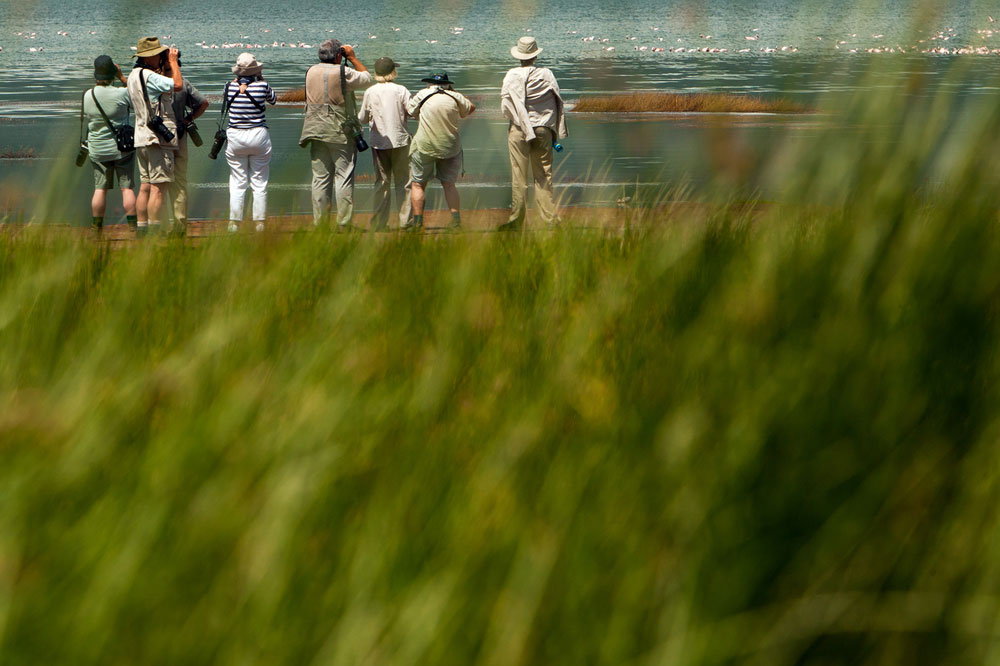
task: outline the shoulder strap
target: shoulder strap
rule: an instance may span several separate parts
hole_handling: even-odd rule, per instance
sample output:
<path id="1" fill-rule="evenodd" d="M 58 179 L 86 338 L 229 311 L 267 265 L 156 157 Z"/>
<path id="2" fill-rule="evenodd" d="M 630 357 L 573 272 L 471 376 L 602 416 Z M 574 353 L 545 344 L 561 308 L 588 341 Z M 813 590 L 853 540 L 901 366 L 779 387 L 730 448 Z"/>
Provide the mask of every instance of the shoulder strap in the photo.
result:
<path id="1" fill-rule="evenodd" d="M 346 74 L 346 64 L 344 61 L 344 56 L 341 57 L 340 74 L 340 81 L 342 96 L 344 100 L 345 108 L 349 117 L 357 118 L 356 102 L 353 91 L 349 93 L 347 89 Z"/>
<path id="2" fill-rule="evenodd" d="M 86 142 L 87 137 L 84 120 L 85 116 L 84 111 L 84 105 L 86 94 L 85 90 L 81 97 L 80 118 L 80 142 L 83 146 Z"/>
<path id="3" fill-rule="evenodd" d="M 415 115 L 418 115 L 423 105 L 432 97 L 438 94 L 444 94 L 450 98 L 460 107 L 458 100 L 444 90 L 439 88 L 422 99 L 419 103 L 415 112 Z"/>
<path id="4" fill-rule="evenodd" d="M 90 91 L 93 100 L 97 108 L 105 122 L 108 128 L 114 135 L 115 129 L 109 118 L 101 106 L 96 97 L 96 88 Z"/>
<path id="5" fill-rule="evenodd" d="M 228 93 L 231 82 L 227 82 L 224 88 L 223 95 L 223 102 L 220 110 L 219 129 L 222 130 L 228 116 L 229 108 L 232 102 L 239 93 L 230 98 Z"/>

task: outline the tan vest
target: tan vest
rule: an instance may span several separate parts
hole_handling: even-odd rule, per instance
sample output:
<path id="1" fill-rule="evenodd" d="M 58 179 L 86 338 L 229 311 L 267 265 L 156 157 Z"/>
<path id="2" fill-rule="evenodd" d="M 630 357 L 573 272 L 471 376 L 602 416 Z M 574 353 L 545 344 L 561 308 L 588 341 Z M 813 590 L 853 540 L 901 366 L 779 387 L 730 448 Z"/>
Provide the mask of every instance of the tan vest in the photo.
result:
<path id="1" fill-rule="evenodd" d="M 346 119 L 344 99 L 341 89 L 340 66 L 328 63 L 321 63 L 311 66 L 306 75 L 306 102 L 304 122 L 299 144 L 305 147 L 311 139 L 338 144 L 345 144 L 349 142 L 341 127 Z"/>
<path id="2" fill-rule="evenodd" d="M 163 93 L 156 97 L 154 102 L 147 106 L 139 76 L 140 72 L 147 80 L 151 70 L 137 68 L 132 70 L 127 79 L 127 87 L 132 103 L 136 118 L 135 129 L 135 147 L 157 146 L 170 150 L 178 149 L 177 132 L 177 126 L 173 109 L 173 90 Z M 162 117 L 167 128 L 174 132 L 175 136 L 172 142 L 164 142 L 148 127 L 149 113 L 150 107 L 155 115 L 156 113 Z"/>

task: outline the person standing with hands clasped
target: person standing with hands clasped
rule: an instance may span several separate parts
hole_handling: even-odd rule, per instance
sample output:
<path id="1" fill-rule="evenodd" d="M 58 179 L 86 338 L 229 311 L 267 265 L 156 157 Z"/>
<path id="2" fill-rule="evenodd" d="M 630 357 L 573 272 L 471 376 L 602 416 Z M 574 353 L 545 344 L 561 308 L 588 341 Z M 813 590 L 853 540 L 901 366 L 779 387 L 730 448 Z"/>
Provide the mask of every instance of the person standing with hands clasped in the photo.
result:
<path id="1" fill-rule="evenodd" d="M 358 119 L 363 124 L 370 124 L 370 138 L 375 174 L 372 229 L 383 230 L 387 227 L 392 200 L 390 186 L 394 186 L 400 228 L 408 223 L 411 216 L 409 165 L 409 148 L 411 137 L 407 128 L 406 105 L 411 95 L 405 86 L 393 83 L 397 76 L 397 64 L 389 57 L 382 57 L 374 63 L 376 85 L 365 91 Z"/>
<path id="2" fill-rule="evenodd" d="M 124 88 L 110 86 L 114 78 L 125 84 L 126 80 L 120 69 L 108 55 L 100 55 L 94 62 L 95 87 L 84 94 L 83 110 L 87 120 L 87 142 L 95 179 L 95 188 L 92 200 L 93 229 L 102 231 L 107 201 L 107 192 L 113 188 L 117 177 L 127 221 L 131 227 L 136 225 L 136 199 L 134 191 L 134 176 L 135 152 L 120 152 L 114 133 L 127 122 L 132 107 L 128 91 Z"/>
<path id="3" fill-rule="evenodd" d="M 410 152 L 411 186 L 413 222 L 404 228 L 418 230 L 423 226 L 426 185 L 435 175 L 441 183 L 451 214 L 450 228 L 455 229 L 461 227 L 460 212 L 460 198 L 455 184 L 463 169 L 463 156 L 459 129 L 459 121 L 474 112 L 476 107 L 467 97 L 454 90 L 447 73 L 440 73 L 421 80 L 429 85 L 411 97 L 407 105 L 407 113 L 419 121 L 418 130 L 412 141 Z"/>
<path id="4" fill-rule="evenodd" d="M 316 227 L 329 225 L 332 201 L 335 196 L 339 230 L 352 229 L 354 181 L 359 144 L 356 139 L 360 126 L 355 115 L 354 91 L 372 85 L 372 76 L 358 59 L 352 47 L 333 39 L 327 39 L 318 48 L 319 63 L 310 67 L 306 74 L 306 107 L 300 146 L 310 148 L 312 175 L 311 193 L 314 223 Z M 347 67 L 345 60 L 350 62 L 354 67 Z"/>
<path id="5" fill-rule="evenodd" d="M 512 200 L 510 217 L 500 230 L 516 230 L 522 228 L 526 214 L 525 201 L 529 172 L 533 177 L 536 204 L 545 223 L 552 227 L 559 222 L 553 192 L 553 150 L 561 150 L 557 140 L 568 136 L 564 106 L 558 84 L 550 69 L 535 66 L 536 58 L 543 51 L 534 38 L 525 36 L 519 39 L 517 45 L 511 49 L 512 56 L 521 61 L 520 66 L 509 70 L 504 79 L 501 91 L 502 112 L 509 121 L 508 144 L 512 175 Z"/>
<path id="6" fill-rule="evenodd" d="M 172 105 L 174 92 L 182 90 L 183 84 L 177 49 L 164 47 L 155 36 L 139 39 L 136 55 L 137 65 L 128 76 L 127 87 L 136 116 L 135 136 L 136 160 L 138 164 L 141 184 L 137 202 L 137 233 L 144 236 L 149 226 L 159 228 L 163 203 L 174 177 L 175 154 L 177 149 L 177 125 Z M 171 77 L 162 75 L 169 69 Z"/>
<path id="7" fill-rule="evenodd" d="M 237 77 L 226 84 L 223 97 L 228 113 L 227 145 L 225 155 L 231 169 L 230 182 L 230 222 L 228 228 L 230 232 L 236 232 L 242 220 L 246 191 L 249 184 L 253 193 L 253 207 L 252 214 L 256 230 L 263 231 L 266 219 L 267 191 L 272 145 L 266 120 L 264 103 L 274 105 L 277 101 L 275 92 L 262 76 L 263 65 L 250 53 L 239 54 L 232 71 Z"/>

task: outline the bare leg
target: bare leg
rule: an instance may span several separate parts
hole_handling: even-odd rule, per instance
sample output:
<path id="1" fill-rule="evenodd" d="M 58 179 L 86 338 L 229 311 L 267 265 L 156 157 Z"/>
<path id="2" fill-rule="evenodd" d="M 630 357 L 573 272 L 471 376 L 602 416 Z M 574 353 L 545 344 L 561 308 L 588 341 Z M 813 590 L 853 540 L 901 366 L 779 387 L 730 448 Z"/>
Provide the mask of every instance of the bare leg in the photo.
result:
<path id="1" fill-rule="evenodd" d="M 445 197 L 450 210 L 453 215 L 458 213 L 460 209 L 460 197 L 455 183 L 442 182 Z"/>
<path id="2" fill-rule="evenodd" d="M 148 217 L 151 224 L 159 224 L 161 221 L 161 214 L 162 208 L 165 198 L 168 194 L 170 183 L 154 183 L 150 187 L 148 202 Z"/>
<path id="3" fill-rule="evenodd" d="M 150 197 L 151 185 L 148 183 L 141 183 L 136 202 L 136 212 L 137 218 L 140 223 L 146 223 L 148 220 L 148 206 Z"/>
<path id="4" fill-rule="evenodd" d="M 412 211 L 414 215 L 423 215 L 425 204 L 425 193 L 424 184 L 415 182 L 413 182 L 411 188 Z"/>
<path id="5" fill-rule="evenodd" d="M 135 192 L 129 188 L 123 188 L 121 191 L 124 210 L 126 215 L 129 216 L 136 215 L 136 211 L 137 205 Z"/>
<path id="6" fill-rule="evenodd" d="M 95 189 L 92 200 L 92 213 L 94 217 L 104 217 L 106 208 L 106 190 L 102 189 Z"/>

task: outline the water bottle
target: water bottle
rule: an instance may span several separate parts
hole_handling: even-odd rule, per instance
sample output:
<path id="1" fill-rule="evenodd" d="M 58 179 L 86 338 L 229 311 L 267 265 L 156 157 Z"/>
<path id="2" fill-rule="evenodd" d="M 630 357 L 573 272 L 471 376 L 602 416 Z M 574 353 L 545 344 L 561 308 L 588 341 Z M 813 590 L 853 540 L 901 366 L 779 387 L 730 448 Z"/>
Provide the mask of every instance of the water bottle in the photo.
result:
<path id="1" fill-rule="evenodd" d="M 554 143 L 553 146 L 554 151 L 558 153 L 562 153 L 563 147 L 560 143 Z"/>

